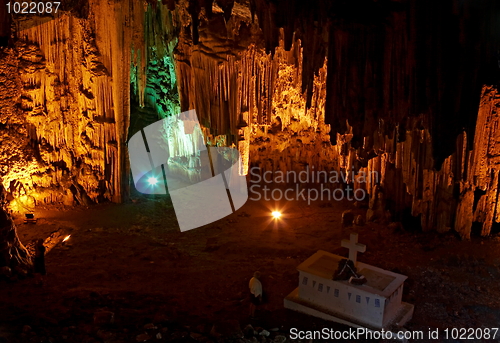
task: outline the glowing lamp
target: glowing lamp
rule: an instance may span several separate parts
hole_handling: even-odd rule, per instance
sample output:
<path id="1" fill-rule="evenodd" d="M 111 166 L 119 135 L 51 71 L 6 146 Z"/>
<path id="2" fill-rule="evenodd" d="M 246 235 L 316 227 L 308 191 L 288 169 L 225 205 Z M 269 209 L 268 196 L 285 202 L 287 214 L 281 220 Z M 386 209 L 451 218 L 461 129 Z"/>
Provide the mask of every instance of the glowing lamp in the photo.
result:
<path id="1" fill-rule="evenodd" d="M 282 215 L 281 212 L 277 211 L 273 211 L 272 214 L 273 218 L 275 219 L 279 219 L 281 216 Z"/>
<path id="2" fill-rule="evenodd" d="M 148 183 L 152 186 L 154 186 L 158 183 L 158 179 L 155 177 L 149 177 L 148 179 Z"/>

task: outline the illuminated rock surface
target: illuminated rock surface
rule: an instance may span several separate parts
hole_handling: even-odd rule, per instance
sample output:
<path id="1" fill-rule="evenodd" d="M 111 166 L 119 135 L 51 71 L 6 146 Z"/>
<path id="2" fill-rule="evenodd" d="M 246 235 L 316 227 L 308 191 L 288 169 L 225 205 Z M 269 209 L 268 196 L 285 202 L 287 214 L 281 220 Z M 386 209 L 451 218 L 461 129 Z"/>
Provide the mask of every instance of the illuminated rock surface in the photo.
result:
<path id="1" fill-rule="evenodd" d="M 487 2 L 478 10 L 457 1 L 436 5 L 431 1 L 382 2 L 358 1 L 348 4 L 315 0 L 308 3 L 297 1 L 188 1 L 140 2 L 129 0 L 114 2 L 89 1 L 67 6 L 55 20 L 16 17 L 10 30 L 11 36 L 0 53 L 0 162 L 0 175 L 13 211 L 26 212 L 43 203 L 73 205 L 125 200 L 130 192 L 126 139 L 143 127 L 172 113 L 194 108 L 198 111 L 208 145 L 236 146 L 245 160 L 240 173 L 247 174 L 252 166 L 271 171 L 299 171 L 309 167 L 331 171 L 378 172 L 380 187 L 394 220 L 416 217 L 422 229 L 442 232 L 454 229 L 464 238 L 470 237 L 473 222 L 483 223 L 480 235 L 488 235 L 500 216 L 496 208 L 498 170 L 496 166 L 496 89 L 485 85 L 477 117 L 481 86 L 494 82 L 499 70 L 493 48 L 498 39 L 484 27 L 496 23 L 497 2 Z M 372 197 L 376 197 L 374 183 L 362 185 Z M 0 37 L 9 37 L 7 25 L 2 23 Z M 179 153 L 188 156 L 191 152 L 187 148 Z M 487 23 L 476 31 L 479 21 Z"/>

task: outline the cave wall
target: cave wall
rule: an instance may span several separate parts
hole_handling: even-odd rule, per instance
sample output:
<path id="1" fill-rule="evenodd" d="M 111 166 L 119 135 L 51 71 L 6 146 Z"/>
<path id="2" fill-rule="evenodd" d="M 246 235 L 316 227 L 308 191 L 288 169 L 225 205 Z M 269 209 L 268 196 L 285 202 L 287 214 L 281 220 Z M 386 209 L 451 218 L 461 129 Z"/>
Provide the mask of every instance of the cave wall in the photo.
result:
<path id="1" fill-rule="evenodd" d="M 262 171 L 303 170 L 307 167 L 325 170 L 376 172 L 380 182 L 354 186 L 366 188 L 372 199 L 382 192 L 385 205 L 392 213 L 392 220 L 402 220 L 406 209 L 422 229 L 444 232 L 454 229 L 464 238 L 470 238 L 474 221 L 482 226 L 481 235 L 490 235 L 496 212 L 496 186 L 491 162 L 471 159 L 491 143 L 484 143 L 497 135 L 496 127 L 484 133 L 485 103 L 491 103 L 490 88 L 483 83 L 495 83 L 498 78 L 497 48 L 498 4 L 493 2 L 421 1 L 374 2 L 370 1 L 338 2 L 313 1 L 307 4 L 296 1 L 255 1 L 249 3 L 250 14 L 238 1 L 224 7 L 224 1 L 197 2 L 171 1 L 170 6 L 182 20 L 177 23 L 181 28 L 176 58 L 182 109 L 196 108 L 209 135 L 225 143 L 238 145 L 249 166 L 259 166 Z M 483 138 L 478 140 L 476 130 Z"/>
<path id="2" fill-rule="evenodd" d="M 481 223 L 481 235 L 488 235 L 499 218 L 496 207 L 498 173 L 495 160 L 496 114 L 496 89 L 482 84 L 495 84 L 498 79 L 498 3 L 486 0 L 474 2 L 448 1 L 309 1 L 194 1 L 178 0 L 141 2 L 126 0 L 119 2 L 79 2 L 51 22 L 13 19 L 8 47 L 0 50 L 0 97 L 1 177 L 13 209 L 25 211 L 44 203 L 84 204 L 122 200 L 131 189 L 125 141 L 143 127 L 170 114 L 190 109 L 197 111 L 208 145 L 237 146 L 243 157 L 242 175 L 255 165 L 262 170 L 299 171 L 309 167 L 324 170 L 378 172 L 379 182 L 363 184 L 373 200 L 382 194 L 396 221 L 407 208 L 425 230 L 456 231 L 464 238 L 470 237 L 473 223 Z M 0 37 L 7 37 L 3 24 Z"/>
<path id="3" fill-rule="evenodd" d="M 144 4 L 134 1 L 110 2 L 90 1 L 82 3 L 74 3 L 75 8 L 67 8 L 52 20 L 36 17 L 15 17 L 9 45 L 1 51 L 1 77 L 7 81 L 0 83 L 0 100 L 3 104 L 0 129 L 3 138 L 0 155 L 2 161 L 1 180 L 11 202 L 11 210 L 24 212 L 33 210 L 35 205 L 47 203 L 59 203 L 70 205 L 77 203 L 85 205 L 106 200 L 121 201 L 126 166 L 124 155 L 130 115 L 130 67 L 133 62 L 141 64 L 141 58 L 144 53 Z"/>

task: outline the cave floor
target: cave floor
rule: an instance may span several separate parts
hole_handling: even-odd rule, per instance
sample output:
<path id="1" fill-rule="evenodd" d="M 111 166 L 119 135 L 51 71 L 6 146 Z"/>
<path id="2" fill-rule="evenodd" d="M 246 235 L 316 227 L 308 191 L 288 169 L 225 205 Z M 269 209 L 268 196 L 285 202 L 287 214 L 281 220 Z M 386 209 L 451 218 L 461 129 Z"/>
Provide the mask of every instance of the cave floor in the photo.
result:
<path id="1" fill-rule="evenodd" d="M 298 285 L 297 265 L 320 249 L 347 256 L 347 249 L 339 247 L 341 239 L 349 237 L 350 228 L 341 228 L 341 213 L 350 208 L 357 214 L 364 214 L 366 209 L 355 207 L 349 202 L 315 202 L 310 205 L 300 202 L 291 202 L 282 207 L 268 202 L 249 201 L 237 212 L 215 223 L 183 233 L 179 232 L 171 205 L 163 198 L 138 198 L 131 203 L 98 205 L 88 208 L 72 208 L 50 207 L 37 209 L 38 224 L 23 224 L 22 218 L 16 218 L 19 237 L 26 244 L 34 239 L 47 237 L 54 231 L 72 235 L 66 245 L 58 244 L 46 254 L 47 275 L 43 287 L 36 286 L 33 278 L 10 282 L 0 281 L 0 290 L 4 311 L 0 311 L 0 323 L 5 323 L 4 329 L 14 334 L 27 324 L 34 327 L 46 325 L 66 330 L 70 327 L 86 327 L 91 325 L 94 311 L 106 309 L 115 313 L 116 324 L 130 327 L 131 334 L 149 322 L 175 321 L 193 327 L 229 319 L 237 319 L 242 327 L 251 322 L 248 318 L 248 281 L 255 269 L 262 271 L 264 288 L 269 299 L 254 325 L 279 328 L 286 333 L 289 327 L 297 326 L 307 329 L 329 327 L 333 325 L 283 309 L 283 298 Z M 500 320 L 500 262 L 500 237 L 474 238 L 470 241 L 461 241 L 451 233 L 444 234 L 413 232 L 389 229 L 387 225 L 370 223 L 354 229 L 359 233 L 359 241 L 367 246 L 367 252 L 359 255 L 357 260 L 407 275 L 403 300 L 415 305 L 414 317 L 406 328 L 428 332 L 428 328 L 495 327 Z M 270 220 L 270 211 L 281 207 L 284 214 L 278 222 Z"/>

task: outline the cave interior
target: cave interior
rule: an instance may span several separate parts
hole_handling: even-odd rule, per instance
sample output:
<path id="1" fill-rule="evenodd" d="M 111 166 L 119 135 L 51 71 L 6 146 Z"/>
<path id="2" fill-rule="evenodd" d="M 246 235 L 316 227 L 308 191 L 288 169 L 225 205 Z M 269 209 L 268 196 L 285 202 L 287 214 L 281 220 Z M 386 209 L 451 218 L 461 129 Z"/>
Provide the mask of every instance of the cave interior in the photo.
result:
<path id="1" fill-rule="evenodd" d="M 23 13 L 21 2 L 0 1 L 0 342 L 270 342 L 297 341 L 289 334 L 292 327 L 310 330 L 325 327 L 341 331 L 349 327 L 284 309 L 283 298 L 298 285 L 297 266 L 319 249 L 348 256 L 340 242 L 355 231 L 367 249 L 357 259 L 406 276 L 403 300 L 416 305 L 412 320 L 404 326 L 408 331 L 454 328 L 496 327 L 500 315 L 500 217 L 499 196 L 500 186 L 500 3 L 495 0 L 84 0 L 57 3 L 43 0 L 33 13 Z M 190 189 L 189 212 L 181 214 L 175 193 L 222 176 L 230 204 L 227 214 L 216 208 L 220 193 Z M 267 299 L 254 318 L 248 318 L 248 281 L 258 269 Z M 47 275 L 36 272 L 37 241 L 43 240 Z M 242 200 L 236 196 L 236 187 L 248 195 Z M 168 155 L 157 164 L 155 151 Z M 132 147 L 139 138 L 142 157 Z M 235 179 L 241 183 L 229 189 Z"/>

